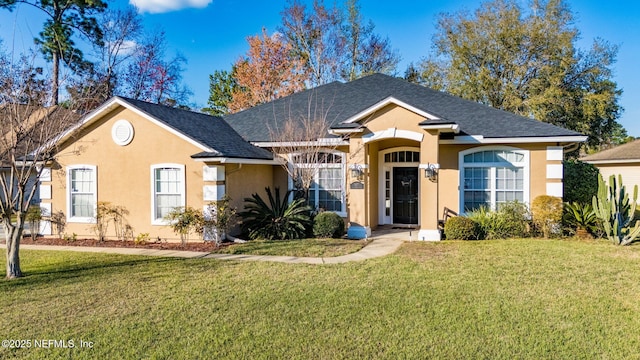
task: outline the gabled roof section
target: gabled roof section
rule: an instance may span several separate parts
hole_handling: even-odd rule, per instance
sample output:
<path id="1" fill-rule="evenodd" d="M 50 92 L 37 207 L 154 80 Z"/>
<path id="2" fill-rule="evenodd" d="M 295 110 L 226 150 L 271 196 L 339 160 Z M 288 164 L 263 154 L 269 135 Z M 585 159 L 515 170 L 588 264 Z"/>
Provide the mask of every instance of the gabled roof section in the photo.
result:
<path id="1" fill-rule="evenodd" d="M 343 121 L 342 123 L 350 123 L 359 122 L 383 108 L 387 106 L 392 104 L 404 108 L 417 114 L 429 120 L 439 120 L 442 118 L 437 115 L 431 114 L 423 110 L 424 109 L 417 108 L 409 104 L 397 99 L 392 96 L 390 96 L 373 105 L 348 119 Z"/>
<path id="2" fill-rule="evenodd" d="M 636 140 L 610 149 L 608 149 L 579 159 L 585 162 L 594 164 L 617 163 L 636 162 L 640 162 L 640 140 Z"/>
<path id="3" fill-rule="evenodd" d="M 570 141 L 582 140 L 582 135 L 573 131 L 497 109 L 408 82 L 402 79 L 380 74 L 373 74 L 348 83 L 335 82 L 295 94 L 231 115 L 225 116 L 225 120 L 248 141 L 255 142 L 270 141 L 269 130 L 277 129 L 288 119 L 323 113 L 324 117 L 313 116 L 320 121 L 325 121 L 330 128 L 345 131 L 352 128 L 344 124 L 358 122 L 373 112 L 389 104 L 396 104 L 422 115 L 425 119 L 421 126 L 457 125 L 458 136 L 473 136 L 484 139 L 493 138 L 496 142 L 500 139 L 521 138 L 537 139 L 552 138 L 556 141 L 565 137 Z"/>
<path id="4" fill-rule="evenodd" d="M 221 157 L 255 159 L 272 159 L 273 155 L 268 151 L 254 146 L 248 143 L 221 118 L 199 113 L 122 97 L 116 96 L 83 118 L 81 126 L 95 121 L 104 114 L 112 110 L 118 106 L 122 106 L 131 110 L 159 126 L 200 148 L 202 152 L 198 153 L 199 157 L 205 154 L 209 157 Z"/>

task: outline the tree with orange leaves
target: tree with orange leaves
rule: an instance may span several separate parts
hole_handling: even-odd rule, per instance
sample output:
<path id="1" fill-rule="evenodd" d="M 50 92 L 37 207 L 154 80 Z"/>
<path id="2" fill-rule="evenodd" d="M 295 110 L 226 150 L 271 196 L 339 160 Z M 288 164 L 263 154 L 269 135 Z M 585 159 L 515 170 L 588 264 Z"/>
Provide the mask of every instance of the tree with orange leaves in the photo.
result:
<path id="1" fill-rule="evenodd" d="M 232 113 L 240 111 L 262 103 L 268 102 L 304 89 L 306 76 L 303 71 L 303 65 L 301 61 L 290 57 L 292 47 L 282 37 L 281 33 L 274 33 L 271 37 L 263 27 L 262 36 L 252 36 L 247 39 L 250 47 L 246 55 L 238 59 L 234 65 L 236 69 L 235 77 L 238 86 L 234 88 L 232 95 L 233 99 L 229 104 L 229 109 Z"/>

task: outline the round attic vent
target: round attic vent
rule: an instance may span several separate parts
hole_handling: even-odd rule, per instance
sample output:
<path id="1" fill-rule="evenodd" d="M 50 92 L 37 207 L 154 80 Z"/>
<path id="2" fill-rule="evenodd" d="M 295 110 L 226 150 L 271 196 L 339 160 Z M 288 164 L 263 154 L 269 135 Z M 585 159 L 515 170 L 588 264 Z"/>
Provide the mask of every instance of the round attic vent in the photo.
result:
<path id="1" fill-rule="evenodd" d="M 123 146 L 128 145 L 132 141 L 134 134 L 134 130 L 130 122 L 126 120 L 119 120 L 114 123 L 112 130 L 112 137 L 114 142 L 118 145 Z"/>

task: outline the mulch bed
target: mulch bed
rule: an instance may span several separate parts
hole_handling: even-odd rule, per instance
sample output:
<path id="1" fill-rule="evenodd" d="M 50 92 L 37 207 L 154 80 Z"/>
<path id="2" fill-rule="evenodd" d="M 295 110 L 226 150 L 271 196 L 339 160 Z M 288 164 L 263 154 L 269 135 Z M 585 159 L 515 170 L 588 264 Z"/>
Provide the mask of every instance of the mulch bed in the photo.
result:
<path id="1" fill-rule="evenodd" d="M 26 245 L 45 245 L 68 246 L 108 247 L 117 248 L 142 248 L 164 250 L 177 250 L 190 251 L 213 252 L 216 248 L 214 243 L 195 240 L 190 241 L 184 246 L 179 242 L 156 242 L 136 243 L 132 241 L 109 240 L 99 241 L 95 239 L 77 239 L 73 241 L 57 238 L 39 237 L 35 242 L 29 237 L 24 237 L 20 243 Z M 227 246 L 232 243 L 223 243 L 222 246 Z"/>

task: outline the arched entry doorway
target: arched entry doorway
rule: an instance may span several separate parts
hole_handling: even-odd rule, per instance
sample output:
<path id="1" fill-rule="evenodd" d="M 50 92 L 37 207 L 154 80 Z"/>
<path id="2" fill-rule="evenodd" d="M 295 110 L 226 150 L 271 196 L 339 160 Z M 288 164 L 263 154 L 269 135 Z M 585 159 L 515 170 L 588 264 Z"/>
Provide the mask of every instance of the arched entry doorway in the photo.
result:
<path id="1" fill-rule="evenodd" d="M 420 155 L 418 147 L 397 147 L 383 150 L 379 152 L 379 224 L 383 225 L 387 224 L 404 225 L 419 225 L 419 185 L 420 181 L 418 168 L 420 163 Z"/>

